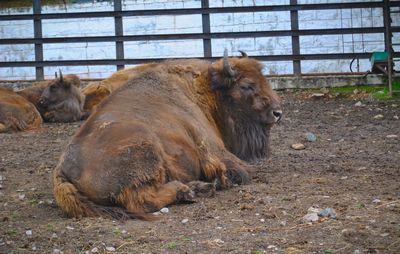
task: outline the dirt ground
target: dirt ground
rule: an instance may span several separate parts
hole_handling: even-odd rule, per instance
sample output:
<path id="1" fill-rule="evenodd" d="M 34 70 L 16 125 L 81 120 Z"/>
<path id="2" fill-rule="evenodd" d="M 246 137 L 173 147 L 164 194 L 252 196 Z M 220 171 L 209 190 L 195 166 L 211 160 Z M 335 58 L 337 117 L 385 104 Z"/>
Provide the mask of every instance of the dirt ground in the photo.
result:
<path id="1" fill-rule="evenodd" d="M 285 118 L 272 132 L 272 161 L 257 163 L 258 170 L 250 184 L 218 192 L 214 198 L 199 199 L 197 203 L 170 206 L 168 213 L 162 215 L 160 221 L 150 222 L 131 220 L 124 223 L 98 218 L 73 219 L 65 217 L 53 200 L 50 177 L 64 147 L 82 123 L 64 124 L 45 124 L 40 132 L 0 134 L 0 253 L 237 253 L 400 253 L 400 119 L 400 101 L 376 101 L 367 97 L 310 98 L 310 93 L 287 91 L 281 93 L 284 102 Z M 308 222 L 303 219 L 311 206 L 318 208 L 333 208 L 337 215 L 336 219 L 320 216 L 318 221 Z M 314 133 L 318 139 L 314 142 L 307 142 L 304 135 L 308 132 Z M 302 143 L 307 147 L 303 150 L 291 149 L 292 143 Z M 354 106 L 360 100 L 362 106 Z"/>

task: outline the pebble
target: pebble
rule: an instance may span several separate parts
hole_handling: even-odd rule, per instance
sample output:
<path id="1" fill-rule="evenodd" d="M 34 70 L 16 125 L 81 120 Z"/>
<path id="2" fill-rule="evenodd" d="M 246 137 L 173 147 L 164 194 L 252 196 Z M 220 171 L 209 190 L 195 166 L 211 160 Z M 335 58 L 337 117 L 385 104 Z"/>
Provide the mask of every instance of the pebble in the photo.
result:
<path id="1" fill-rule="evenodd" d="M 74 228 L 70 226 L 67 226 L 66 229 L 70 230 L 74 230 Z"/>
<path id="2" fill-rule="evenodd" d="M 377 119 L 382 119 L 385 117 L 381 114 L 377 114 L 379 115 L 376 115 L 372 118 Z"/>
<path id="3" fill-rule="evenodd" d="M 300 143 L 295 143 L 297 144 L 292 144 L 291 147 L 292 149 L 297 150 L 301 150 L 305 149 L 305 145 Z"/>
<path id="4" fill-rule="evenodd" d="M 183 224 L 184 224 L 188 222 L 189 220 L 186 218 L 181 221 Z"/>
<path id="5" fill-rule="evenodd" d="M 331 219 L 336 219 L 337 217 L 336 211 L 332 208 L 328 208 L 330 207 L 326 208 L 325 208 L 318 213 L 319 216 L 333 218 Z"/>
<path id="6" fill-rule="evenodd" d="M 398 136 L 393 134 L 391 135 L 387 135 L 386 138 L 397 138 Z"/>
<path id="7" fill-rule="evenodd" d="M 260 222 L 265 222 L 265 219 L 260 219 Z"/>
<path id="8" fill-rule="evenodd" d="M 399 116 L 395 115 L 392 117 L 396 120 L 399 120 Z"/>
<path id="9" fill-rule="evenodd" d="M 1 174 L 0 177 L 0 181 L 3 181 L 5 179 Z"/>
<path id="10" fill-rule="evenodd" d="M 165 207 L 161 209 L 160 212 L 164 214 L 169 213 L 169 208 Z"/>
<path id="11" fill-rule="evenodd" d="M 375 199 L 371 201 L 373 202 L 371 203 L 377 204 L 381 203 L 381 200 L 379 199 Z"/>
<path id="12" fill-rule="evenodd" d="M 25 232 L 27 236 L 32 236 L 32 230 L 26 230 L 26 232 Z"/>
<path id="13" fill-rule="evenodd" d="M 53 239 L 54 238 L 58 238 L 57 234 L 55 233 L 53 233 L 51 237 Z"/>
<path id="14" fill-rule="evenodd" d="M 0 185 L 0 189 L 3 189 L 3 185 L 1 183 Z"/>
<path id="15" fill-rule="evenodd" d="M 52 253 L 55 254 L 62 254 L 63 252 L 62 251 L 58 249 L 54 249 Z"/>
<path id="16" fill-rule="evenodd" d="M 363 105 L 360 100 L 359 102 L 358 100 L 358 102 L 354 104 L 354 106 L 359 107 L 361 107 Z"/>
<path id="17" fill-rule="evenodd" d="M 25 194 L 19 194 L 18 196 L 19 200 L 24 200 L 25 196 Z"/>
<path id="18" fill-rule="evenodd" d="M 387 233 L 382 233 L 384 234 L 380 234 L 380 236 L 385 237 L 389 236 L 391 234 Z"/>
<path id="19" fill-rule="evenodd" d="M 94 253 L 98 253 L 98 249 L 99 248 L 95 247 L 93 248 L 92 248 L 91 252 Z"/>
<path id="20" fill-rule="evenodd" d="M 312 222 L 318 221 L 319 217 L 317 213 L 310 213 L 306 214 L 303 218 L 305 221 Z"/>
<path id="21" fill-rule="evenodd" d="M 311 97 L 316 98 L 321 98 L 325 96 L 325 94 L 323 93 L 313 93 L 311 96 Z"/>
<path id="22" fill-rule="evenodd" d="M 309 208 L 308 208 L 307 212 L 310 213 L 317 213 L 318 214 L 322 209 L 318 207 L 312 206 Z"/>
<path id="23" fill-rule="evenodd" d="M 311 142 L 315 142 L 317 139 L 316 135 L 315 134 L 311 132 L 307 132 L 306 135 L 306 137 L 307 141 Z"/>
<path id="24" fill-rule="evenodd" d="M 115 252 L 116 249 L 114 247 L 110 246 L 105 248 L 107 249 L 106 250 L 110 252 Z"/>

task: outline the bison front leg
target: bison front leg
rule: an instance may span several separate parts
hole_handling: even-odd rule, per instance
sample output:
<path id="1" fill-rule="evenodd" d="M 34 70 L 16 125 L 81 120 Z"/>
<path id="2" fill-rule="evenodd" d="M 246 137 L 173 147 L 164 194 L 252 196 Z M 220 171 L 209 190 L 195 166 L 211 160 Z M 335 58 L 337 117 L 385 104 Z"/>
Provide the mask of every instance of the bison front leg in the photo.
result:
<path id="1" fill-rule="evenodd" d="M 139 189 L 133 190 L 129 188 L 125 189 L 122 193 L 118 198 L 118 202 L 125 207 L 128 211 L 133 212 L 142 211 L 146 213 L 153 212 L 157 211 L 166 206 L 175 203 L 183 203 L 194 202 L 195 193 L 190 189 L 190 187 L 178 181 L 172 181 L 167 183 L 160 186 L 144 186 Z"/>

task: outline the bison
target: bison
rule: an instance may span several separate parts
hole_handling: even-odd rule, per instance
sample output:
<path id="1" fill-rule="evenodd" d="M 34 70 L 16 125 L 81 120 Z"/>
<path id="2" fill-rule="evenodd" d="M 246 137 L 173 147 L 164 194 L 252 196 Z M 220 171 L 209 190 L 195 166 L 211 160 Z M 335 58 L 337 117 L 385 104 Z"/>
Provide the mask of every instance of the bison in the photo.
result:
<path id="1" fill-rule="evenodd" d="M 79 77 L 71 74 L 64 77 L 60 70 L 60 76 L 52 81 L 43 91 L 39 100 L 38 105 L 42 114 L 43 120 L 47 122 L 69 122 L 78 121 L 87 118 L 88 113 L 83 110 L 83 108 L 85 97 L 79 89 L 80 83 Z"/>
<path id="2" fill-rule="evenodd" d="M 4 88 L 0 88 L 0 132 L 17 131 L 23 131 L 36 129 L 40 127 L 42 123 L 42 119 L 39 113 L 33 104 L 23 97 L 12 91 Z"/>
<path id="3" fill-rule="evenodd" d="M 126 83 L 127 80 L 133 77 L 147 68 L 154 67 L 157 63 L 148 63 L 150 64 L 145 64 L 132 68 L 125 69 L 117 72 L 112 75 L 108 78 L 100 82 L 92 82 L 87 85 L 82 91 L 85 96 L 85 100 L 84 109 L 86 111 L 91 111 L 105 98 L 110 94 Z"/>
<path id="4" fill-rule="evenodd" d="M 212 195 L 215 188 L 219 189 L 228 188 L 234 184 L 244 184 L 249 182 L 252 166 L 246 162 L 268 157 L 270 128 L 281 119 L 282 113 L 279 97 L 271 88 L 262 73 L 262 65 L 257 61 L 248 57 L 236 58 L 228 58 L 225 50 L 224 58 L 214 63 L 201 60 L 173 60 L 160 63 L 139 73 L 101 103 L 69 143 L 53 173 L 53 190 L 55 199 L 61 209 L 69 215 L 74 217 L 91 216 L 100 216 L 119 219 L 135 218 L 151 220 L 154 216 L 150 213 L 170 204 L 180 202 L 192 202 L 199 193 Z"/>

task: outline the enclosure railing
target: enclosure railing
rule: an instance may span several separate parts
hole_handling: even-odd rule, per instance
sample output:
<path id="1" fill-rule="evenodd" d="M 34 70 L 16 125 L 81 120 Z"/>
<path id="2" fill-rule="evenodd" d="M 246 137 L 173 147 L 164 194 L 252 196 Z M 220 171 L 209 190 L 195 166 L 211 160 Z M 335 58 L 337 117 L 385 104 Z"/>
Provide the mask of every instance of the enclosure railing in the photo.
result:
<path id="1" fill-rule="evenodd" d="M 313 10 L 347 9 L 366 8 L 382 8 L 385 18 L 390 20 L 390 7 L 400 7 L 400 1 L 391 1 L 387 0 L 370 2 L 333 3 L 317 4 L 298 4 L 296 0 L 290 0 L 290 5 L 229 7 L 209 8 L 209 0 L 201 0 L 201 8 L 170 9 L 158 10 L 122 10 L 121 0 L 114 0 L 114 11 L 108 11 L 76 13 L 41 13 L 41 0 L 33 0 L 33 14 L 9 15 L 0 15 L 0 21 L 11 20 L 33 20 L 34 28 L 34 38 L 22 38 L 0 39 L 0 45 L 11 44 L 35 44 L 35 61 L 14 61 L 0 62 L 0 67 L 36 67 L 36 77 L 39 81 L 44 78 L 43 67 L 50 66 L 106 65 L 116 65 L 119 70 L 127 64 L 137 64 L 162 60 L 151 58 L 147 59 L 129 58 L 124 58 L 124 42 L 131 41 L 142 41 L 188 39 L 203 39 L 203 45 L 204 59 L 214 59 L 211 45 L 212 39 L 229 38 L 248 38 L 267 37 L 288 36 L 292 38 L 292 54 L 282 55 L 265 55 L 255 56 L 258 60 L 269 61 L 293 61 L 293 74 L 301 74 L 301 60 L 352 59 L 369 59 L 372 52 L 315 54 L 301 54 L 299 36 L 312 35 L 334 35 L 380 33 L 385 34 L 385 42 L 387 47 L 391 48 L 391 33 L 400 31 L 400 26 L 391 26 L 390 22 L 384 22 L 385 26 L 379 27 L 366 27 L 322 29 L 299 29 L 298 11 Z M 211 32 L 210 25 L 210 14 L 221 13 L 270 12 L 281 12 L 289 10 L 291 19 L 291 30 L 239 32 Z M 122 18 L 133 16 L 176 15 L 187 15 L 190 14 L 202 14 L 202 33 L 168 34 L 132 35 L 124 35 Z M 113 17 L 115 25 L 115 36 L 99 36 L 43 38 L 42 33 L 42 20 L 59 19 L 94 18 L 97 17 Z M 75 43 L 77 42 L 115 42 L 116 52 L 116 59 L 108 59 L 86 60 L 82 59 L 70 60 L 43 60 L 43 44 L 52 43 Z M 400 57 L 400 52 L 391 52 L 391 58 Z"/>

